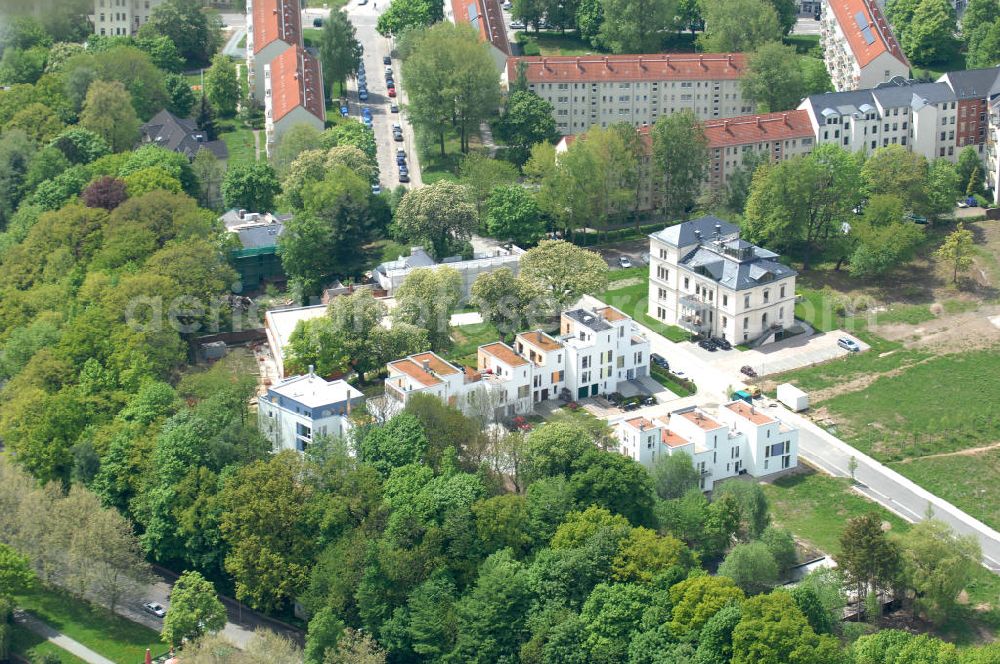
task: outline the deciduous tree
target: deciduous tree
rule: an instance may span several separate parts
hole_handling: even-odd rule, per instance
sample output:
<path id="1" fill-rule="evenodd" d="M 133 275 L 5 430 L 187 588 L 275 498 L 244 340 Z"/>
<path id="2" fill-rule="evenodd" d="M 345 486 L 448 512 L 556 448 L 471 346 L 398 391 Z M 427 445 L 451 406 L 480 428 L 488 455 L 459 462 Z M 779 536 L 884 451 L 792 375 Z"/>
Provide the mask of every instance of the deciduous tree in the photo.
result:
<path id="1" fill-rule="evenodd" d="M 217 597 L 213 584 L 195 570 L 183 572 L 174 583 L 170 593 L 170 607 L 163 622 L 162 635 L 166 643 L 179 646 L 185 642 L 197 639 L 205 634 L 219 631 L 226 625 L 226 609 Z"/>
<path id="2" fill-rule="evenodd" d="M 849 520 L 840 538 L 842 552 L 835 557 L 840 568 L 844 571 L 846 580 L 857 588 L 856 598 L 865 598 L 869 591 L 876 592 L 889 588 L 900 577 L 901 559 L 898 543 L 890 540 L 882 528 L 882 521 L 875 512 L 869 513 Z"/>
<path id="3" fill-rule="evenodd" d="M 471 290 L 472 304 L 478 308 L 484 320 L 494 325 L 503 337 L 522 331 L 546 309 L 542 290 L 528 280 L 514 276 L 507 267 L 481 274 L 473 284 Z"/>
<path id="4" fill-rule="evenodd" d="M 912 17 L 900 39 L 901 45 L 912 63 L 921 66 L 926 66 L 946 61 L 957 52 L 958 42 L 955 36 L 957 29 L 957 22 L 954 5 L 946 0 L 920 0 Z"/>
<path id="5" fill-rule="evenodd" d="M 946 621 L 954 615 L 958 595 L 972 580 L 973 574 L 980 562 L 982 555 L 978 541 L 972 536 L 958 536 L 944 523 L 934 519 L 918 522 L 901 540 L 905 583 L 915 591 L 917 606 L 930 618 L 936 622 Z"/>
<path id="6" fill-rule="evenodd" d="M 708 168 L 708 144 L 701 124 L 690 110 L 662 116 L 654 126 L 652 132 L 653 153 L 656 165 L 655 177 L 662 197 L 661 208 L 664 214 L 671 219 L 681 218 L 694 204 Z"/>
<path id="7" fill-rule="evenodd" d="M 751 595 L 767 592 L 777 585 L 779 572 L 778 566 L 767 545 L 761 542 L 754 542 L 745 544 L 738 544 L 728 553 L 719 568 L 719 574 L 733 579 L 740 588 Z"/>
<path id="8" fill-rule="evenodd" d="M 658 495 L 662 499 L 667 500 L 679 498 L 689 491 L 698 487 L 700 479 L 700 474 L 694 467 L 690 455 L 682 451 L 668 455 L 662 455 L 654 463 L 650 471 L 654 481 L 654 486 Z"/>
<path id="9" fill-rule="evenodd" d="M 450 344 L 450 316 L 462 296 L 462 277 L 455 269 L 445 266 L 434 268 L 422 268 L 413 270 L 396 290 L 397 305 L 392 311 L 393 322 L 407 323 L 427 331 L 428 338 L 433 348 L 438 349 L 447 348 Z"/>
<path id="10" fill-rule="evenodd" d="M 223 117 L 231 117 L 235 115 L 240 96 L 240 90 L 235 65 L 229 57 L 220 53 L 213 56 L 211 66 L 205 74 L 204 82 L 205 94 L 217 113 Z"/>
<path id="11" fill-rule="evenodd" d="M 118 152 L 131 148 L 138 137 L 139 122 L 131 102 L 131 97 L 123 85 L 115 80 L 111 82 L 95 81 L 88 88 L 79 123 L 83 128 L 91 130 L 105 141 L 113 151 Z"/>
<path id="12" fill-rule="evenodd" d="M 460 251 L 476 229 L 477 225 L 475 208 L 468 200 L 467 194 L 463 186 L 446 180 L 441 180 L 425 187 L 409 191 L 403 198 L 396 211 L 394 222 L 395 232 L 411 241 L 422 241 L 426 243 L 432 255 L 438 260 Z"/>
<path id="13" fill-rule="evenodd" d="M 175 44 L 178 51 L 190 66 L 205 66 L 222 44 L 218 26 L 212 23 L 199 0 L 166 0 L 152 11 L 149 20 L 140 28 L 139 38 L 153 37 L 161 35 L 167 37 Z"/>
<path id="14" fill-rule="evenodd" d="M 476 207 L 477 214 L 482 220 L 484 212 L 484 204 L 495 188 L 504 185 L 512 185 L 518 181 L 518 173 L 516 167 L 507 162 L 492 158 L 480 152 L 471 152 L 465 156 L 459 166 L 459 182 L 466 187 L 468 192 Z"/>
<path id="15" fill-rule="evenodd" d="M 545 225 L 534 197 L 519 185 L 508 185 L 495 188 L 486 203 L 487 214 L 485 219 L 487 232 L 493 237 L 524 246 L 537 242 L 545 234 Z"/>
<path id="16" fill-rule="evenodd" d="M 807 91 L 802 69 L 794 47 L 784 45 L 779 42 L 768 42 L 763 44 L 750 56 L 746 74 L 741 80 L 744 97 L 756 102 L 758 112 L 776 112 L 795 108 L 802 98 L 815 91 Z"/>
<path id="17" fill-rule="evenodd" d="M 533 92 L 517 90 L 513 92 L 507 99 L 503 110 L 498 121 L 494 123 L 494 131 L 497 138 L 502 141 L 511 149 L 510 157 L 513 162 L 521 165 L 527 160 L 532 146 L 540 142 L 553 141 L 557 135 L 552 105 Z"/>
<path id="18" fill-rule="evenodd" d="M 703 2 L 702 9 L 705 21 L 705 31 L 698 39 L 699 44 L 706 52 L 750 52 L 767 42 L 780 41 L 784 31 L 774 6 L 769 0 L 728 0 L 724 2 Z"/>
<path id="19" fill-rule="evenodd" d="M 262 162 L 246 162 L 235 164 L 228 169 L 222 183 L 222 193 L 226 207 L 250 210 L 261 212 L 272 211 L 275 197 L 281 190 L 277 175 L 271 166 Z"/>
<path id="20" fill-rule="evenodd" d="M 665 37 L 673 28 L 677 7 L 677 0 L 602 0 L 603 13 L 604 19 L 601 25 L 598 36 L 600 43 L 615 53 L 654 53 L 660 51 Z"/>
<path id="21" fill-rule="evenodd" d="M 958 274 L 968 269 L 972 264 L 974 252 L 974 238 L 972 232 L 964 228 L 964 224 L 959 223 L 954 231 L 948 235 L 944 242 L 934 254 L 935 259 L 949 267 L 953 273 L 953 283 L 957 283 Z"/>
<path id="22" fill-rule="evenodd" d="M 332 96 L 335 82 L 343 86 L 348 78 L 356 74 L 362 55 L 362 48 L 356 37 L 355 28 L 343 11 L 332 11 L 324 22 L 320 42 L 320 56 L 325 87 L 328 96 Z"/>
<path id="23" fill-rule="evenodd" d="M 521 277 L 540 286 L 552 297 L 558 307 L 562 310 L 575 302 L 585 293 L 597 293 L 603 291 L 607 283 L 607 265 L 599 255 L 564 241 L 543 240 L 534 248 L 525 253 L 521 261 Z"/>

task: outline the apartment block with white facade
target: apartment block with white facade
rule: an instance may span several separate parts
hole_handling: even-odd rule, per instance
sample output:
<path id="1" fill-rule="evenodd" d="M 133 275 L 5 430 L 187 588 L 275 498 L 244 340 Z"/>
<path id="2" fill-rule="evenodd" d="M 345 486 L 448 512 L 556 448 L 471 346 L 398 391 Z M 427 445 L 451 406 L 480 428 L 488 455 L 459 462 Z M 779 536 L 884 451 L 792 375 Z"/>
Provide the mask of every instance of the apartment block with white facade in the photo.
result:
<path id="1" fill-rule="evenodd" d="M 300 46 L 290 46 L 264 67 L 264 115 L 265 147 L 267 155 L 271 156 L 282 135 L 292 127 L 301 124 L 311 125 L 321 132 L 325 127 L 325 100 L 320 61 Z"/>
<path id="2" fill-rule="evenodd" d="M 648 315 L 667 324 L 677 325 L 699 335 L 726 339 L 734 344 L 751 343 L 761 344 L 778 339 L 794 321 L 795 283 L 796 272 L 778 261 L 777 254 L 740 239 L 738 226 L 709 215 L 669 227 L 650 235 L 650 269 Z"/>
<path id="3" fill-rule="evenodd" d="M 1000 205 L 1000 94 L 990 101 L 989 114 L 990 119 L 984 153 L 986 184 L 993 192 L 993 200 L 994 204 Z"/>
<path id="4" fill-rule="evenodd" d="M 94 28 L 94 34 L 105 36 L 133 36 L 148 21 L 154 9 L 162 4 L 163 0 L 94 0 L 94 12 L 91 17 Z"/>
<path id="5" fill-rule="evenodd" d="M 489 403 L 501 418 L 531 412 L 534 403 L 558 398 L 566 393 L 569 398 L 578 399 L 616 392 L 620 383 L 648 375 L 650 343 L 630 318 L 612 306 L 591 309 L 579 308 L 562 313 L 559 336 L 554 337 L 538 330 L 517 335 L 514 348 L 499 341 L 478 347 L 476 368 L 455 366 L 429 351 L 387 364 L 389 375 L 385 380 L 385 396 L 397 406 L 402 406 L 415 393 L 430 394 L 466 412 L 480 408 L 482 403 Z"/>
<path id="6" fill-rule="evenodd" d="M 798 430 L 741 400 L 721 405 L 716 418 L 696 405 L 674 411 L 664 418 L 628 417 L 614 424 L 619 443 L 619 452 L 648 467 L 653 465 L 657 459 L 683 452 L 690 456 L 693 464 L 700 474 L 700 488 L 705 491 L 713 490 L 715 482 L 744 474 L 759 477 L 796 467 L 798 459 Z"/>
<path id="7" fill-rule="evenodd" d="M 754 103 L 743 98 L 740 80 L 746 72 L 746 57 L 739 53 L 706 54 L 665 54 L 597 56 L 513 57 L 508 60 L 506 78 L 510 83 L 523 74 L 529 90 L 552 104 L 557 130 L 562 134 L 578 134 L 595 125 L 604 127 L 623 122 L 638 126 L 654 124 L 658 117 L 689 109 L 701 120 L 738 116 L 752 112 Z"/>
<path id="8" fill-rule="evenodd" d="M 820 24 L 821 32 L 820 44 L 824 52 L 824 61 L 835 90 L 839 91 L 869 88 L 898 76 L 905 78 L 909 76 L 909 63 L 898 43 L 876 0 L 825 0 Z"/>
<path id="9" fill-rule="evenodd" d="M 270 440 L 275 451 L 291 449 L 302 452 L 319 436 L 339 437 L 344 435 L 350 428 L 349 416 L 352 410 L 363 404 L 365 397 L 361 392 L 342 380 L 327 381 L 311 372 L 307 374 L 289 378 L 268 389 L 266 393 L 258 399 L 258 419 L 260 431 Z"/>

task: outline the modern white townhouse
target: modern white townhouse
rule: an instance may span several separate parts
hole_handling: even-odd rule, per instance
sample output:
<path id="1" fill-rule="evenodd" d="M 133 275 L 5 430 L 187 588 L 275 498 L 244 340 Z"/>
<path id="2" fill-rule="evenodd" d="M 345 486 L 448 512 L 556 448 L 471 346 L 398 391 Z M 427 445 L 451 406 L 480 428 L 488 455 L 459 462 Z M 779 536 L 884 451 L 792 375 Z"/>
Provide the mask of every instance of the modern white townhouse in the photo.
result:
<path id="1" fill-rule="evenodd" d="M 711 492 L 715 482 L 745 474 L 759 477 L 796 467 L 798 451 L 798 430 L 749 404 L 738 400 L 720 406 L 717 418 L 695 405 L 674 411 L 665 418 L 628 417 L 614 424 L 619 443 L 619 452 L 648 467 L 653 465 L 658 458 L 684 452 L 690 456 L 694 466 L 700 473 L 700 489 Z"/>
<path id="2" fill-rule="evenodd" d="M 826 0 L 820 23 L 821 32 L 820 43 L 824 53 L 824 61 L 835 90 L 839 91 L 869 88 L 898 76 L 908 78 L 910 66 L 876 0 Z"/>
<path id="3" fill-rule="evenodd" d="M 131 36 L 136 34 L 142 25 L 146 23 L 155 9 L 161 4 L 164 0 L 94 0 L 94 12 L 91 17 L 94 28 L 94 34 L 105 36 Z"/>
<path id="4" fill-rule="evenodd" d="M 491 404 L 501 418 L 530 413 L 535 403 L 564 396 L 577 399 L 617 392 L 619 383 L 648 375 L 650 343 L 630 318 L 612 306 L 593 309 L 576 309 L 562 313 L 559 336 L 554 337 L 538 330 L 517 334 L 514 348 L 500 341 L 478 347 L 476 368 L 455 366 L 433 353 L 423 353 L 389 363 L 385 387 L 385 396 L 400 407 L 412 396 L 417 393 L 431 394 L 467 412 L 481 407 L 484 402 Z"/>
<path id="5" fill-rule="evenodd" d="M 299 0 L 247 0 L 246 7 L 247 30 L 246 49 L 250 94 L 259 103 L 265 103 L 265 67 L 271 64 L 275 57 L 283 53 L 290 47 L 304 45 L 301 22 L 301 9 Z"/>
<path id="6" fill-rule="evenodd" d="M 640 55 L 513 57 L 507 60 L 506 78 L 509 84 L 523 75 L 529 90 L 552 104 L 558 132 L 562 134 L 580 134 L 595 124 L 604 127 L 623 122 L 638 126 L 654 124 L 658 117 L 689 109 L 701 120 L 738 116 L 753 112 L 753 103 L 743 98 L 740 80 L 746 72 L 746 57 L 739 53 L 699 54 L 652 54 Z"/>
<path id="7" fill-rule="evenodd" d="M 291 449 L 302 452 L 319 436 L 341 437 L 350 429 L 349 417 L 353 409 L 363 404 L 365 399 L 364 394 L 343 380 L 327 381 L 311 372 L 307 374 L 289 378 L 267 389 L 267 393 L 258 399 L 258 419 L 260 431 L 270 440 L 275 451 Z"/>
<path id="8" fill-rule="evenodd" d="M 724 338 L 734 344 L 762 344 L 779 339 L 794 320 L 795 285 L 796 271 L 777 261 L 778 255 L 739 238 L 739 227 L 709 215 L 672 226 L 650 235 L 650 267 L 648 315 L 667 324 L 677 325 L 701 336 Z"/>

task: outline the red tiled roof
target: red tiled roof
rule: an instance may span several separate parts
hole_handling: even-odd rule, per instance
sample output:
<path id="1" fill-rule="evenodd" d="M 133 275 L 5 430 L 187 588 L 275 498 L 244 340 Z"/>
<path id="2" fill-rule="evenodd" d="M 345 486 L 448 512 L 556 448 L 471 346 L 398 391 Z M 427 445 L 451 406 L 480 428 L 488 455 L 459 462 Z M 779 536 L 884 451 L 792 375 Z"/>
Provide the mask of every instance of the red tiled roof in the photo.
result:
<path id="1" fill-rule="evenodd" d="M 739 116 L 726 119 L 714 119 L 702 121 L 709 149 L 779 140 L 810 137 L 814 135 L 808 112 L 804 110 L 793 110 L 785 112 Z M 652 151 L 651 126 L 646 125 L 636 128 L 648 155 Z M 561 139 L 567 148 L 577 139 L 577 135 L 566 135 Z"/>
<path id="2" fill-rule="evenodd" d="M 444 375 L 450 375 L 460 373 L 459 369 L 445 361 L 433 352 L 427 352 L 415 355 L 410 358 L 415 362 L 422 364 L 426 362 L 431 370 L 437 374 Z"/>
<path id="3" fill-rule="evenodd" d="M 319 62 L 312 56 L 299 46 L 291 46 L 272 60 L 270 67 L 270 80 L 273 122 L 277 122 L 295 108 L 300 106 L 325 122 L 325 105 L 323 97 L 323 87 Z"/>
<path id="4" fill-rule="evenodd" d="M 845 36 L 856 59 L 861 67 L 866 66 L 883 53 L 887 52 L 905 64 L 909 64 L 881 11 L 874 0 L 829 0 L 829 4 L 840 27 Z M 856 19 L 859 12 L 870 27 L 873 42 L 868 44 Z"/>
<path id="5" fill-rule="evenodd" d="M 464 24 L 471 25 L 479 32 L 481 40 L 490 42 L 504 54 L 511 55 L 511 50 L 499 0 L 452 0 L 453 17 L 456 24 Z"/>
<path id="6" fill-rule="evenodd" d="M 710 430 L 718 428 L 722 425 L 711 418 L 704 414 L 699 410 L 692 410 L 686 412 L 680 413 L 681 416 L 698 426 L 704 430 Z"/>
<path id="7" fill-rule="evenodd" d="M 519 63 L 525 63 L 525 75 L 528 82 L 632 81 L 687 80 L 738 80 L 744 75 L 746 68 L 745 55 L 741 53 L 705 54 L 661 54 L 593 56 L 521 57 L 508 59 L 508 80 L 514 81 L 518 75 Z"/>
<path id="8" fill-rule="evenodd" d="M 550 336 L 540 330 L 520 333 L 516 337 L 523 342 L 533 346 L 545 352 L 556 350 L 562 348 L 562 343 L 554 339 Z"/>
<path id="9" fill-rule="evenodd" d="M 749 115 L 726 119 L 715 119 L 704 121 L 703 125 L 709 148 L 715 148 L 797 138 L 811 137 L 814 135 L 808 112 L 804 110 L 792 110 L 792 111 L 755 115 Z"/>
<path id="10" fill-rule="evenodd" d="M 625 422 L 635 428 L 640 429 L 645 429 L 652 428 L 655 426 L 653 422 L 648 419 L 644 417 L 640 416 L 626 420 Z"/>
<path id="11" fill-rule="evenodd" d="M 425 386 L 435 385 L 441 383 L 442 381 L 430 373 L 426 371 L 419 365 L 408 358 L 390 363 L 390 367 L 395 369 L 408 376 Z"/>
<path id="12" fill-rule="evenodd" d="M 291 45 L 302 45 L 302 38 L 301 17 L 298 0 L 254 0 L 252 21 L 253 27 L 253 44 L 254 54 L 259 53 L 264 47 L 277 40 L 281 40 Z"/>
<path id="13" fill-rule="evenodd" d="M 594 312 L 605 320 L 611 322 L 628 319 L 628 317 L 615 308 L 609 306 L 594 309 Z"/>
<path id="14" fill-rule="evenodd" d="M 515 352 L 510 347 L 500 342 L 496 342 L 491 344 L 480 347 L 482 351 L 490 355 L 512 367 L 521 366 L 527 364 L 526 360 Z"/>
<path id="15" fill-rule="evenodd" d="M 661 431 L 661 442 L 665 445 L 672 448 L 690 444 L 690 442 L 667 428 L 663 428 Z"/>

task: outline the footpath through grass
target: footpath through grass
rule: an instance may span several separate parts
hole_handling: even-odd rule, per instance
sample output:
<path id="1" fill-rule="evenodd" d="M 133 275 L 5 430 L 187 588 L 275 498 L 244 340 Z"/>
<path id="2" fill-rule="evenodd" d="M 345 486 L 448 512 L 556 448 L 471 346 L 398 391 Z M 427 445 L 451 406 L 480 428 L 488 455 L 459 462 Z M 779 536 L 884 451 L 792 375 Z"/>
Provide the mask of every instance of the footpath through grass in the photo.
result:
<path id="1" fill-rule="evenodd" d="M 167 650 L 158 633 L 144 626 L 103 610 L 93 608 L 87 603 L 68 597 L 66 593 L 39 586 L 31 591 L 14 596 L 17 606 L 28 611 L 55 629 L 111 660 L 123 664 L 137 664 L 143 661 L 146 649 L 150 648 L 155 655 Z"/>
<path id="2" fill-rule="evenodd" d="M 32 662 L 40 661 L 43 656 L 57 656 L 62 664 L 86 664 L 85 660 L 81 659 L 32 632 L 22 625 L 14 625 L 12 633 L 11 652 L 20 656 Z"/>

